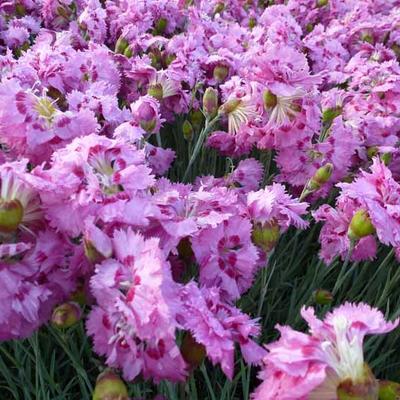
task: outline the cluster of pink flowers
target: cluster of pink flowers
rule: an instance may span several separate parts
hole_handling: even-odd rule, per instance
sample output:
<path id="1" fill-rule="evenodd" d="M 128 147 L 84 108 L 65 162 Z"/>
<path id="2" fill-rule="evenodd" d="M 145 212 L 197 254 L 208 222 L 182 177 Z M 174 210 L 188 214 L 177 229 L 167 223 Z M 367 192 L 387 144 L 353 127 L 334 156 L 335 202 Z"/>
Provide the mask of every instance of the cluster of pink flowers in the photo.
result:
<path id="1" fill-rule="evenodd" d="M 362 341 L 367 333 L 386 333 L 399 323 L 387 323 L 379 312 L 364 305 L 342 305 L 320 322 L 308 308 L 301 313 L 312 328 L 308 335 L 280 326 L 282 338 L 266 348 L 259 344 L 260 322 L 238 309 L 235 303 L 253 284 L 260 269 L 268 265 L 268 259 L 280 236 L 291 227 L 304 230 L 312 223 L 322 221 L 320 257 L 328 263 L 336 257 L 352 260 L 374 259 L 379 243 L 392 247 L 400 259 L 400 129 L 400 33 L 400 0 L 291 0 L 287 1 L 209 0 L 7 0 L 0 3 L 0 177 L 0 340 L 25 338 L 49 319 L 55 307 L 84 293 L 91 308 L 86 323 L 87 333 L 92 337 L 94 348 L 110 367 L 121 369 L 126 380 L 142 375 L 145 379 L 183 381 L 190 372 L 189 357 L 177 344 L 177 335 L 184 331 L 229 378 L 233 377 L 236 344 L 247 363 L 265 366 L 260 376 L 264 380 L 253 399 L 336 399 L 324 386 L 327 381 L 335 394 L 347 379 L 353 385 L 369 378 L 372 392 L 375 382 L 364 363 Z M 198 176 L 193 183 L 171 181 L 167 176 L 173 163 L 188 155 L 162 145 L 171 142 L 171 126 L 185 120 L 186 141 L 192 140 L 233 159 L 231 170 L 224 177 Z M 255 150 L 268 154 L 277 171 L 272 184 L 265 185 L 264 164 L 248 155 Z M 317 208 L 312 205 L 335 194 L 340 190 L 333 206 L 327 203 Z M 188 146 L 194 160 L 197 146 Z"/>

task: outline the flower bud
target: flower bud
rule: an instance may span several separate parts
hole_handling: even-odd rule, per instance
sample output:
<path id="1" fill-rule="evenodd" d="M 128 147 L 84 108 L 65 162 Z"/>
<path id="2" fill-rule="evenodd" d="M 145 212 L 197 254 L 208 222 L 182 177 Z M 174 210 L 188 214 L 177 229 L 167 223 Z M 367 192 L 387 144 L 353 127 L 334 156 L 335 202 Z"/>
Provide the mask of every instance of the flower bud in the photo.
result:
<path id="1" fill-rule="evenodd" d="M 236 99 L 236 98 L 227 101 L 219 107 L 218 112 L 219 114 L 226 115 L 233 113 L 241 104 L 242 103 L 240 99 Z"/>
<path id="2" fill-rule="evenodd" d="M 189 262 L 194 258 L 194 254 L 191 243 L 189 237 L 184 237 L 186 238 L 181 239 L 177 247 L 178 253 L 180 258 L 184 260 Z"/>
<path id="3" fill-rule="evenodd" d="M 185 141 L 186 140 L 190 142 L 193 138 L 193 135 L 194 131 L 192 126 L 189 120 L 185 120 L 182 126 L 182 130 Z"/>
<path id="4" fill-rule="evenodd" d="M 375 228 L 372 223 L 366 210 L 360 209 L 354 215 L 350 223 L 348 231 L 348 235 L 350 239 L 357 240 L 375 233 Z"/>
<path id="5" fill-rule="evenodd" d="M 308 23 L 305 28 L 307 33 L 311 33 L 312 32 L 314 28 L 314 24 L 310 23 Z"/>
<path id="6" fill-rule="evenodd" d="M 215 65 L 213 72 L 213 76 L 216 81 L 220 83 L 224 81 L 227 77 L 229 73 L 229 67 L 222 65 L 217 65 L 216 67 Z"/>
<path id="7" fill-rule="evenodd" d="M 216 14 L 223 12 L 225 8 L 225 4 L 222 2 L 220 2 L 215 6 L 213 14 L 215 15 Z"/>
<path id="8" fill-rule="evenodd" d="M 394 43 L 391 47 L 391 49 L 395 54 L 398 59 L 400 56 L 400 45 L 399 45 L 396 43 Z"/>
<path id="9" fill-rule="evenodd" d="M 331 163 L 327 163 L 316 171 L 314 175 L 311 179 L 309 185 L 309 189 L 314 191 L 320 189 L 322 185 L 329 181 L 330 178 L 333 172 L 334 167 Z"/>
<path id="10" fill-rule="evenodd" d="M 128 47 L 129 45 L 128 41 L 124 38 L 125 37 L 120 36 L 116 43 L 115 48 L 115 53 L 122 54 L 123 54 Z"/>
<path id="11" fill-rule="evenodd" d="M 22 221 L 24 214 L 24 210 L 22 205 L 19 200 L 15 199 L 16 200 L 6 201 L 0 198 L 0 232 L 7 233 L 14 232 Z"/>
<path id="12" fill-rule="evenodd" d="M 370 44 L 374 44 L 374 39 L 372 35 L 369 31 L 363 31 L 360 36 L 360 40 L 363 42 L 369 43 Z"/>
<path id="13" fill-rule="evenodd" d="M 376 146 L 371 146 L 373 147 L 368 147 L 367 150 L 367 155 L 369 159 L 371 159 L 377 155 L 379 151 L 378 147 Z"/>
<path id="14" fill-rule="evenodd" d="M 319 289 L 315 291 L 313 295 L 315 303 L 319 304 L 320 305 L 329 305 L 333 301 L 333 297 L 332 293 L 326 290 L 322 289 Z"/>
<path id="15" fill-rule="evenodd" d="M 250 17 L 249 19 L 248 26 L 250 29 L 250 30 L 254 28 L 257 24 L 257 21 L 255 17 Z"/>
<path id="16" fill-rule="evenodd" d="M 165 18 L 159 18 L 155 23 L 155 33 L 159 35 L 163 34 L 165 31 L 168 25 L 168 20 Z"/>
<path id="17" fill-rule="evenodd" d="M 148 102 L 147 101 L 143 101 L 137 108 L 136 113 L 140 126 L 148 133 L 152 133 L 154 130 L 156 126 L 157 122 L 157 112 L 155 108 Z"/>
<path id="18" fill-rule="evenodd" d="M 68 302 L 63 304 L 62 304 L 54 309 L 51 319 L 51 323 L 55 326 L 59 328 L 68 328 L 74 325 L 81 319 L 82 313 L 80 306 L 74 302 Z"/>
<path id="19" fill-rule="evenodd" d="M 92 400 L 129 400 L 128 393 L 126 386 L 120 377 L 111 370 L 107 369 L 98 376 L 96 383 L 95 389 L 93 395 Z"/>
<path id="20" fill-rule="evenodd" d="M 387 166 L 391 163 L 392 159 L 392 153 L 384 153 L 381 157 L 381 159 L 386 166 Z"/>
<path id="21" fill-rule="evenodd" d="M 163 88 L 161 84 L 160 83 L 157 83 L 149 85 L 147 93 L 151 96 L 155 98 L 160 101 L 163 99 Z"/>
<path id="22" fill-rule="evenodd" d="M 278 224 L 274 222 L 268 223 L 262 224 L 258 223 L 253 226 L 252 235 L 252 239 L 253 243 L 267 253 L 271 251 L 274 248 L 278 241 L 280 236 L 280 229 Z"/>
<path id="23" fill-rule="evenodd" d="M 321 8 L 328 5 L 329 1 L 330 0 L 317 0 L 317 4 L 316 5 Z"/>
<path id="24" fill-rule="evenodd" d="M 379 400 L 396 400 L 400 399 L 400 384 L 395 382 L 389 381 L 380 381 L 379 384 Z"/>
<path id="25" fill-rule="evenodd" d="M 84 251 L 85 255 L 90 262 L 94 264 L 96 264 L 104 260 L 104 256 L 98 251 L 91 241 L 84 239 L 83 242 Z"/>
<path id="26" fill-rule="evenodd" d="M 132 46 L 128 46 L 124 51 L 124 53 L 123 53 L 125 57 L 130 58 L 133 56 L 133 51 L 131 47 Z"/>
<path id="27" fill-rule="evenodd" d="M 24 5 L 20 3 L 17 3 L 15 7 L 15 12 L 18 17 L 22 17 L 26 15 L 26 9 Z"/>
<path id="28" fill-rule="evenodd" d="M 263 96 L 263 101 L 265 109 L 267 110 L 271 108 L 274 108 L 277 104 L 277 96 L 267 89 L 267 90 L 264 91 Z"/>
<path id="29" fill-rule="evenodd" d="M 199 110 L 192 110 L 189 114 L 189 119 L 192 125 L 195 129 L 199 129 L 203 124 L 204 120 L 204 116 L 202 112 Z"/>
<path id="30" fill-rule="evenodd" d="M 377 381 L 373 375 L 367 364 L 364 364 L 364 373 L 362 378 L 358 382 L 354 382 L 350 379 L 346 379 L 346 380 L 340 383 L 337 389 L 337 400 L 377 400 L 378 398 L 379 386 Z"/>
<path id="31" fill-rule="evenodd" d="M 195 340 L 190 332 L 187 332 L 184 337 L 182 342 L 181 349 L 181 353 L 185 361 L 194 369 L 201 365 L 204 360 L 206 356 L 206 351 L 204 345 L 200 344 Z"/>
<path id="32" fill-rule="evenodd" d="M 336 106 L 338 107 L 335 107 L 329 108 L 323 111 L 322 116 L 322 120 L 324 123 L 328 123 L 333 121 L 336 117 L 342 114 L 342 107 Z"/>
<path id="33" fill-rule="evenodd" d="M 203 96 L 203 110 L 205 114 L 213 118 L 216 114 L 218 109 L 218 91 L 210 87 L 208 87 L 205 92 Z"/>

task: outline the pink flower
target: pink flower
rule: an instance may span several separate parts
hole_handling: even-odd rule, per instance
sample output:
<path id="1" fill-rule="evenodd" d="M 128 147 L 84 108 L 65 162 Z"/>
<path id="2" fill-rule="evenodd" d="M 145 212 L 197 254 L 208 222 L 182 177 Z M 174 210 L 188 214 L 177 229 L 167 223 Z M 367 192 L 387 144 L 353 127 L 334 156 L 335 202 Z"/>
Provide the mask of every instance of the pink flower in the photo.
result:
<path id="1" fill-rule="evenodd" d="M 258 253 L 256 248 L 251 241 L 251 225 L 249 221 L 243 218 L 236 216 L 220 224 L 215 228 L 206 228 L 192 238 L 192 246 L 198 263 L 200 267 L 200 283 L 205 286 L 210 287 L 216 286 L 220 288 L 221 296 L 228 300 L 235 300 L 239 298 L 242 293 L 249 289 L 254 279 L 257 268 Z"/>
<path id="2" fill-rule="evenodd" d="M 389 332 L 396 328 L 399 323 L 398 319 L 393 322 L 386 322 L 384 316 L 380 311 L 365 304 L 356 304 L 346 303 L 326 315 L 323 321 L 317 319 L 312 308 L 303 308 L 301 314 L 310 327 L 310 334 L 304 334 L 287 327 L 277 326 L 282 336 L 279 340 L 267 346 L 268 353 L 264 360 L 264 371 L 259 375 L 264 381 L 253 395 L 254 400 L 290 399 L 313 400 L 325 398 L 330 399 L 336 399 L 340 384 L 346 382 L 347 386 L 352 385 L 359 390 L 377 393 L 377 382 L 364 362 L 363 345 L 364 337 L 369 334 L 381 334 Z"/>
<path id="3" fill-rule="evenodd" d="M 205 346 L 207 354 L 213 364 L 220 364 L 222 369 L 228 378 L 232 379 L 234 370 L 234 354 L 235 343 L 236 341 L 239 345 L 246 362 L 258 364 L 266 352 L 253 341 L 252 337 L 259 335 L 259 329 L 256 320 L 252 320 L 245 314 L 241 313 L 238 309 L 223 302 L 220 297 L 219 291 L 216 287 L 200 289 L 193 281 L 182 288 L 181 293 L 181 299 L 183 303 L 182 313 L 178 315 L 178 321 L 182 324 L 184 328 L 190 331 L 197 342 Z"/>
<path id="4" fill-rule="evenodd" d="M 300 217 L 305 214 L 309 204 L 300 201 L 287 194 L 283 185 L 274 183 L 274 184 L 256 192 L 253 191 L 248 193 L 247 200 L 248 212 L 253 221 L 263 223 L 261 224 L 276 222 L 284 232 L 291 224 L 302 229 L 308 227 L 308 223 Z"/>
<path id="5" fill-rule="evenodd" d="M 151 377 L 157 382 L 162 379 L 181 380 L 185 375 L 185 364 L 175 343 L 175 331 L 178 325 L 175 320 L 175 315 L 178 310 L 179 304 L 177 287 L 172 280 L 171 271 L 163 253 L 158 246 L 159 242 L 156 238 L 147 240 L 130 229 L 126 231 L 120 230 L 115 231 L 112 241 L 116 259 L 110 259 L 97 266 L 96 272 L 91 281 L 92 290 L 98 304 L 89 317 L 87 326 L 89 334 L 94 337 L 95 350 L 99 353 L 107 356 L 107 363 L 111 366 L 122 368 L 126 379 L 133 380 L 141 371 L 145 378 Z"/>

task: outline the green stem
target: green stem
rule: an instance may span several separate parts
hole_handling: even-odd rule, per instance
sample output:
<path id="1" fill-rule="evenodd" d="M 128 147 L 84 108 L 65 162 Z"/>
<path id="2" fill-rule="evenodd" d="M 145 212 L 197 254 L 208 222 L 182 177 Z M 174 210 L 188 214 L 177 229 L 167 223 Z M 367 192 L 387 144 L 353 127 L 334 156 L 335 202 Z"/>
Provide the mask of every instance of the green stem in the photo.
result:
<path id="1" fill-rule="evenodd" d="M 210 121 L 207 120 L 203 129 L 200 133 L 199 137 L 194 148 L 193 152 L 191 156 L 183 178 L 183 182 L 186 182 L 192 166 L 198 156 L 199 153 L 201 149 L 205 139 L 207 135 L 218 120 L 219 119 L 219 115 L 218 114 L 215 118 Z"/>

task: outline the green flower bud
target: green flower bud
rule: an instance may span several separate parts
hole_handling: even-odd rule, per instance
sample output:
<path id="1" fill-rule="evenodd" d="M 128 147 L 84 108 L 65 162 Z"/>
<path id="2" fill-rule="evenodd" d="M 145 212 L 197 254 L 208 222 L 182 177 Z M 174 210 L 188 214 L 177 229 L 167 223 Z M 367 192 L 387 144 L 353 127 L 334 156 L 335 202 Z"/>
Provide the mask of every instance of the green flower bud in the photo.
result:
<path id="1" fill-rule="evenodd" d="M 333 300 L 333 294 L 330 292 L 326 290 L 323 289 L 319 289 L 315 291 L 313 295 L 315 303 L 319 304 L 320 305 L 330 305 Z"/>
<path id="2" fill-rule="evenodd" d="M 381 156 L 381 159 L 384 163 L 387 167 L 391 162 L 392 160 L 392 153 L 385 153 Z"/>
<path id="3" fill-rule="evenodd" d="M 210 87 L 208 87 L 205 92 L 203 96 L 203 110 L 205 114 L 211 117 L 215 116 L 218 110 L 218 91 Z"/>
<path id="4" fill-rule="evenodd" d="M 189 237 L 188 237 L 181 239 L 177 247 L 179 257 L 184 260 L 186 261 L 190 261 L 194 258 L 194 253 L 192 247 Z"/>
<path id="5" fill-rule="evenodd" d="M 192 110 L 189 115 L 189 119 L 193 127 L 197 129 L 201 127 L 204 121 L 204 117 L 203 113 L 199 110 Z"/>
<path id="6" fill-rule="evenodd" d="M 372 223 L 366 210 L 360 209 L 354 215 L 352 219 L 348 230 L 348 234 L 349 238 L 353 240 L 357 240 L 375 233 L 375 228 Z"/>
<path id="7" fill-rule="evenodd" d="M 250 29 L 252 29 L 257 25 L 257 21 L 255 17 L 250 17 L 249 20 L 248 25 Z"/>
<path id="8" fill-rule="evenodd" d="M 398 59 L 400 56 L 400 46 L 396 43 L 394 43 L 391 47 L 391 48 L 395 54 Z"/>
<path id="9" fill-rule="evenodd" d="M 379 151 L 378 147 L 374 146 L 367 148 L 367 155 L 369 159 L 371 159 L 377 155 Z"/>
<path id="10" fill-rule="evenodd" d="M 120 36 L 116 43 L 115 48 L 115 53 L 122 54 L 123 54 L 126 49 L 129 45 L 129 43 L 124 37 Z"/>
<path id="11" fill-rule="evenodd" d="M 10 201 L 6 201 L 0 198 L 0 233 L 10 233 L 15 231 L 18 227 L 22 221 L 24 214 L 24 210 L 22 205 L 20 201 L 16 199 Z"/>
<path id="12" fill-rule="evenodd" d="M 188 141 L 192 141 L 194 131 L 192 125 L 189 121 L 190 120 L 185 120 L 182 126 L 182 130 L 184 138 Z"/>
<path id="13" fill-rule="evenodd" d="M 220 106 L 218 110 L 218 113 L 222 115 L 228 115 L 235 111 L 241 104 L 243 102 L 239 99 L 232 99 L 230 100 L 229 100 Z"/>
<path id="14" fill-rule="evenodd" d="M 334 169 L 333 164 L 329 163 L 327 163 L 316 171 L 314 175 L 311 179 L 309 185 L 309 189 L 313 191 L 316 190 L 320 189 L 322 185 L 329 181 Z"/>
<path id="15" fill-rule="evenodd" d="M 223 12 L 225 8 L 225 4 L 222 2 L 220 2 L 215 6 L 214 11 L 214 15 L 219 13 Z"/>
<path id="16" fill-rule="evenodd" d="M 129 400 L 128 392 L 126 386 L 120 377 L 111 370 L 107 369 L 102 373 L 98 377 L 96 383 L 95 389 L 93 395 L 92 400 Z"/>
<path id="17" fill-rule="evenodd" d="M 126 58 L 131 58 L 133 55 L 133 51 L 131 47 L 129 45 L 124 51 L 124 56 L 128 57 Z"/>
<path id="18" fill-rule="evenodd" d="M 162 35 L 165 31 L 168 25 L 168 20 L 165 18 L 159 18 L 155 23 L 155 33 L 159 35 Z"/>
<path id="19" fill-rule="evenodd" d="M 399 400 L 400 398 L 400 384 L 395 382 L 389 381 L 380 381 L 379 384 L 379 400 Z"/>
<path id="20" fill-rule="evenodd" d="M 263 94 L 263 98 L 264 108 L 267 110 L 271 108 L 274 108 L 277 104 L 277 96 L 267 89 L 268 90 L 265 90 Z"/>
<path id="21" fill-rule="evenodd" d="M 379 391 L 379 385 L 377 381 L 373 375 L 367 364 L 364 364 L 364 375 L 362 379 L 358 382 L 354 382 L 350 379 L 341 382 L 337 389 L 337 400 L 377 400 Z"/>
<path id="22" fill-rule="evenodd" d="M 62 304 L 54 309 L 51 319 L 51 323 L 58 328 L 68 328 L 74 325 L 81 319 L 82 313 L 80 306 L 76 303 L 71 301 L 66 303 Z"/>
<path id="23" fill-rule="evenodd" d="M 18 17 L 22 17 L 26 15 L 26 9 L 24 5 L 19 3 L 15 5 L 15 12 Z"/>
<path id="24" fill-rule="evenodd" d="M 187 332 L 184 337 L 182 342 L 181 349 L 181 353 L 185 361 L 194 369 L 201 365 L 204 360 L 206 356 L 206 351 L 204 345 L 200 344 L 195 340 L 190 332 Z"/>
<path id="25" fill-rule="evenodd" d="M 280 228 L 278 224 L 273 222 L 274 223 L 270 223 L 262 224 L 258 223 L 253 226 L 252 235 L 252 239 L 253 243 L 267 253 L 271 251 L 276 245 L 280 237 Z"/>
<path id="26" fill-rule="evenodd" d="M 229 73 L 229 68 L 226 66 L 220 65 L 216 65 L 213 71 L 213 76 L 216 81 L 220 83 L 224 81 L 225 80 Z"/>
<path id="27" fill-rule="evenodd" d="M 155 98 L 160 101 L 163 99 L 163 88 L 161 84 L 160 83 L 157 83 L 149 85 L 147 93 L 151 96 Z"/>
<path id="28" fill-rule="evenodd" d="M 333 121 L 336 117 L 342 114 L 342 107 L 336 106 L 338 107 L 329 108 L 323 111 L 322 115 L 322 119 L 324 123 L 328 123 Z"/>
<path id="29" fill-rule="evenodd" d="M 365 31 L 361 33 L 360 38 L 361 41 L 364 42 L 372 44 L 374 44 L 374 39 L 371 33 L 367 31 Z"/>
<path id="30" fill-rule="evenodd" d="M 314 24 L 310 23 L 308 23 L 305 28 L 307 33 L 308 33 L 312 32 L 314 28 Z"/>
<path id="31" fill-rule="evenodd" d="M 329 4 L 329 0 L 317 0 L 317 7 L 321 8 L 327 6 Z"/>

